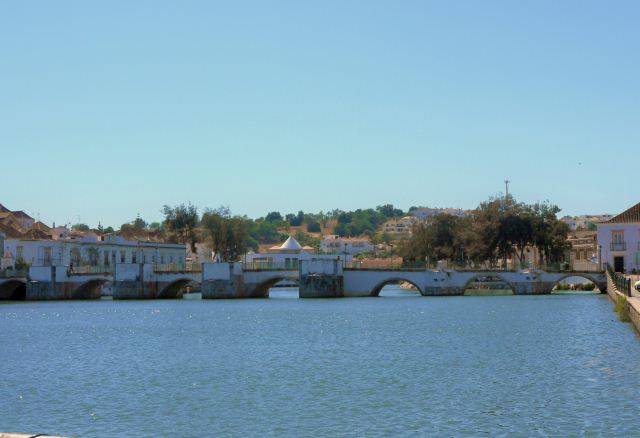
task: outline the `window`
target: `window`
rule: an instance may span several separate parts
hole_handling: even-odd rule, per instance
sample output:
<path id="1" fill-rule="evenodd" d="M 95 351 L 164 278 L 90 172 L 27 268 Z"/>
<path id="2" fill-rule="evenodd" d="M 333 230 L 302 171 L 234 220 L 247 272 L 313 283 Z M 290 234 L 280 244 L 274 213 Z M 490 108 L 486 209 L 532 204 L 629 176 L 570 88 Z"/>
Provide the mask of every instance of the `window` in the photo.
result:
<path id="1" fill-rule="evenodd" d="M 137 263 L 137 255 L 135 251 L 133 252 L 132 253 L 132 263 Z"/>
<path id="2" fill-rule="evenodd" d="M 110 264 L 109 257 L 109 251 L 107 250 L 105 250 L 103 254 L 104 265 L 107 266 Z"/>
<path id="3" fill-rule="evenodd" d="M 71 251 L 70 255 L 71 261 L 72 264 L 79 265 L 81 259 L 80 252 L 79 248 L 73 248 Z"/>
<path id="4" fill-rule="evenodd" d="M 49 266 L 51 264 L 51 260 L 52 248 L 50 247 L 46 247 L 44 248 L 43 249 L 43 263 L 45 266 Z"/>
<path id="5" fill-rule="evenodd" d="M 615 243 L 623 243 L 624 241 L 624 231 L 622 230 L 618 230 L 616 231 L 612 231 L 612 242 Z"/>
<path id="6" fill-rule="evenodd" d="M 624 231 L 622 230 L 616 230 L 611 232 L 612 234 L 612 238 L 610 247 L 611 251 L 625 251 L 626 249 L 626 244 L 624 240 Z"/>
<path id="7" fill-rule="evenodd" d="M 16 258 L 19 259 L 23 259 L 24 254 L 24 247 L 22 246 L 17 246 L 16 249 Z"/>
<path id="8" fill-rule="evenodd" d="M 126 257 L 126 252 L 124 251 L 120 251 L 120 263 L 125 263 Z"/>

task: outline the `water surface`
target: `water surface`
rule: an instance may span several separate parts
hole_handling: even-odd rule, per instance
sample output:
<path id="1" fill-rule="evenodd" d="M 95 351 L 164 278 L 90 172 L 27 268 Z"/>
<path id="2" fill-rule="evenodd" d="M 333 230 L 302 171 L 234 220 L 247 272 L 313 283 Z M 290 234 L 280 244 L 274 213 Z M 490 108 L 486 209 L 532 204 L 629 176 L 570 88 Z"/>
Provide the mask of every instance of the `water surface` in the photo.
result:
<path id="1" fill-rule="evenodd" d="M 631 326 L 618 321 L 606 296 L 593 295 L 458 297 L 421 297 L 401 291 L 400 296 L 325 300 L 278 299 L 242 300 L 103 301 L 10 303 L 0 304 L 0 431 L 110 437 L 115 436 L 428 436 L 637 435 L 640 428 L 640 340 Z"/>

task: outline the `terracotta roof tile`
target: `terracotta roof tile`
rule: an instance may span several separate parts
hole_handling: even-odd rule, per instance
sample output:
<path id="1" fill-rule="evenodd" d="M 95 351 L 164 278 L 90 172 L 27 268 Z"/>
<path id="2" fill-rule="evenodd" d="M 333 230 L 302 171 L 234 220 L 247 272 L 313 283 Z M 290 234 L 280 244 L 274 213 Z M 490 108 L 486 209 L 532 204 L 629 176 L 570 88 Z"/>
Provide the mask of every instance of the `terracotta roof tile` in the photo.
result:
<path id="1" fill-rule="evenodd" d="M 640 202 L 620 214 L 614 217 L 605 223 L 640 223 Z"/>

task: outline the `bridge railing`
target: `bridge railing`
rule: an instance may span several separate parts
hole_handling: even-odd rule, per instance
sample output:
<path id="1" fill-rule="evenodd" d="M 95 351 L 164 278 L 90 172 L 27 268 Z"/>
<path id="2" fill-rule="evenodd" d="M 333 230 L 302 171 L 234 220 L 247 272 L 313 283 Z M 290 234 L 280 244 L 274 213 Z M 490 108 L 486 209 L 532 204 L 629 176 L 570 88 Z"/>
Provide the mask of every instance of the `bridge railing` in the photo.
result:
<path id="1" fill-rule="evenodd" d="M 96 275 L 100 274 L 104 275 L 113 273 L 113 267 L 109 265 L 74 265 L 68 267 L 67 271 L 69 275 Z"/>
<path id="2" fill-rule="evenodd" d="M 172 273 L 195 272 L 201 272 L 202 268 L 200 263 L 192 262 L 186 263 L 180 263 L 158 264 L 154 264 L 153 267 L 154 272 L 159 273 Z"/>
<path id="3" fill-rule="evenodd" d="M 618 273 L 614 271 L 608 263 L 606 265 L 606 270 L 607 274 L 611 280 L 614 284 L 617 290 L 625 295 L 630 297 L 632 295 L 631 290 L 631 279 L 626 278 L 623 274 Z"/>
<path id="4" fill-rule="evenodd" d="M 251 262 L 243 263 L 243 271 L 284 271 L 297 270 L 299 267 L 298 261 L 296 260 L 291 262 Z"/>
<path id="5" fill-rule="evenodd" d="M 348 270 L 377 271 L 377 270 L 410 271 L 423 271 L 432 267 L 434 268 L 437 266 L 431 266 L 426 263 L 402 263 L 394 262 L 369 264 L 365 262 L 355 260 L 357 261 L 343 262 L 343 269 Z"/>
<path id="6" fill-rule="evenodd" d="M 22 269 L 6 268 L 8 269 L 0 270 L 0 278 L 13 278 L 26 277 L 28 272 L 28 269 Z"/>

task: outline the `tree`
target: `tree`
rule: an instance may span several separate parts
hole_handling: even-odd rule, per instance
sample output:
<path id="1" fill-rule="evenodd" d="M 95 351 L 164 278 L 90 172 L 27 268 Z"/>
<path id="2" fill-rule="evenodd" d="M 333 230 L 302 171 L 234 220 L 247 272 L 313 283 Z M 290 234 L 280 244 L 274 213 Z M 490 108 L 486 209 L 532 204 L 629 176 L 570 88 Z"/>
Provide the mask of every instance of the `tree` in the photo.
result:
<path id="1" fill-rule="evenodd" d="M 198 215 L 197 208 L 189 203 L 188 205 L 181 204 L 175 207 L 171 207 L 167 205 L 164 206 L 162 211 L 165 216 L 163 223 L 168 231 L 172 234 L 172 237 L 180 243 L 189 244 L 192 252 L 196 252 L 195 245 L 197 241 L 197 236 L 195 230 L 198 224 Z"/>
<path id="2" fill-rule="evenodd" d="M 138 215 L 134 221 L 132 223 L 133 228 L 137 229 L 138 230 L 146 229 L 147 227 L 147 222 L 145 221 Z"/>
<path id="3" fill-rule="evenodd" d="M 315 222 L 308 222 L 306 227 L 308 232 L 318 233 L 321 232 L 321 227 L 319 222 L 313 221 Z"/>
<path id="4" fill-rule="evenodd" d="M 247 223 L 247 219 L 237 216 L 232 216 L 228 207 L 220 207 L 214 210 L 208 209 L 203 214 L 201 223 L 209 235 L 211 243 L 211 249 L 219 256 L 222 261 L 233 261 L 238 259 L 246 250 L 249 236 Z"/>
<path id="5" fill-rule="evenodd" d="M 270 222 L 279 222 L 283 221 L 283 218 L 280 212 L 274 211 L 275 212 L 270 212 L 266 215 L 265 220 L 265 221 Z"/>
<path id="6" fill-rule="evenodd" d="M 405 213 L 401 210 L 396 208 L 391 204 L 384 204 L 386 205 L 378 206 L 376 208 L 377 213 L 378 212 L 386 218 L 402 217 Z"/>
<path id="7" fill-rule="evenodd" d="M 109 226 L 105 228 L 104 227 L 103 234 L 113 234 L 115 232 L 113 228 L 114 227 Z"/>
<path id="8" fill-rule="evenodd" d="M 90 229 L 90 228 L 87 224 L 81 223 L 77 223 L 71 226 L 71 228 L 72 230 L 77 231 L 89 231 Z"/>

